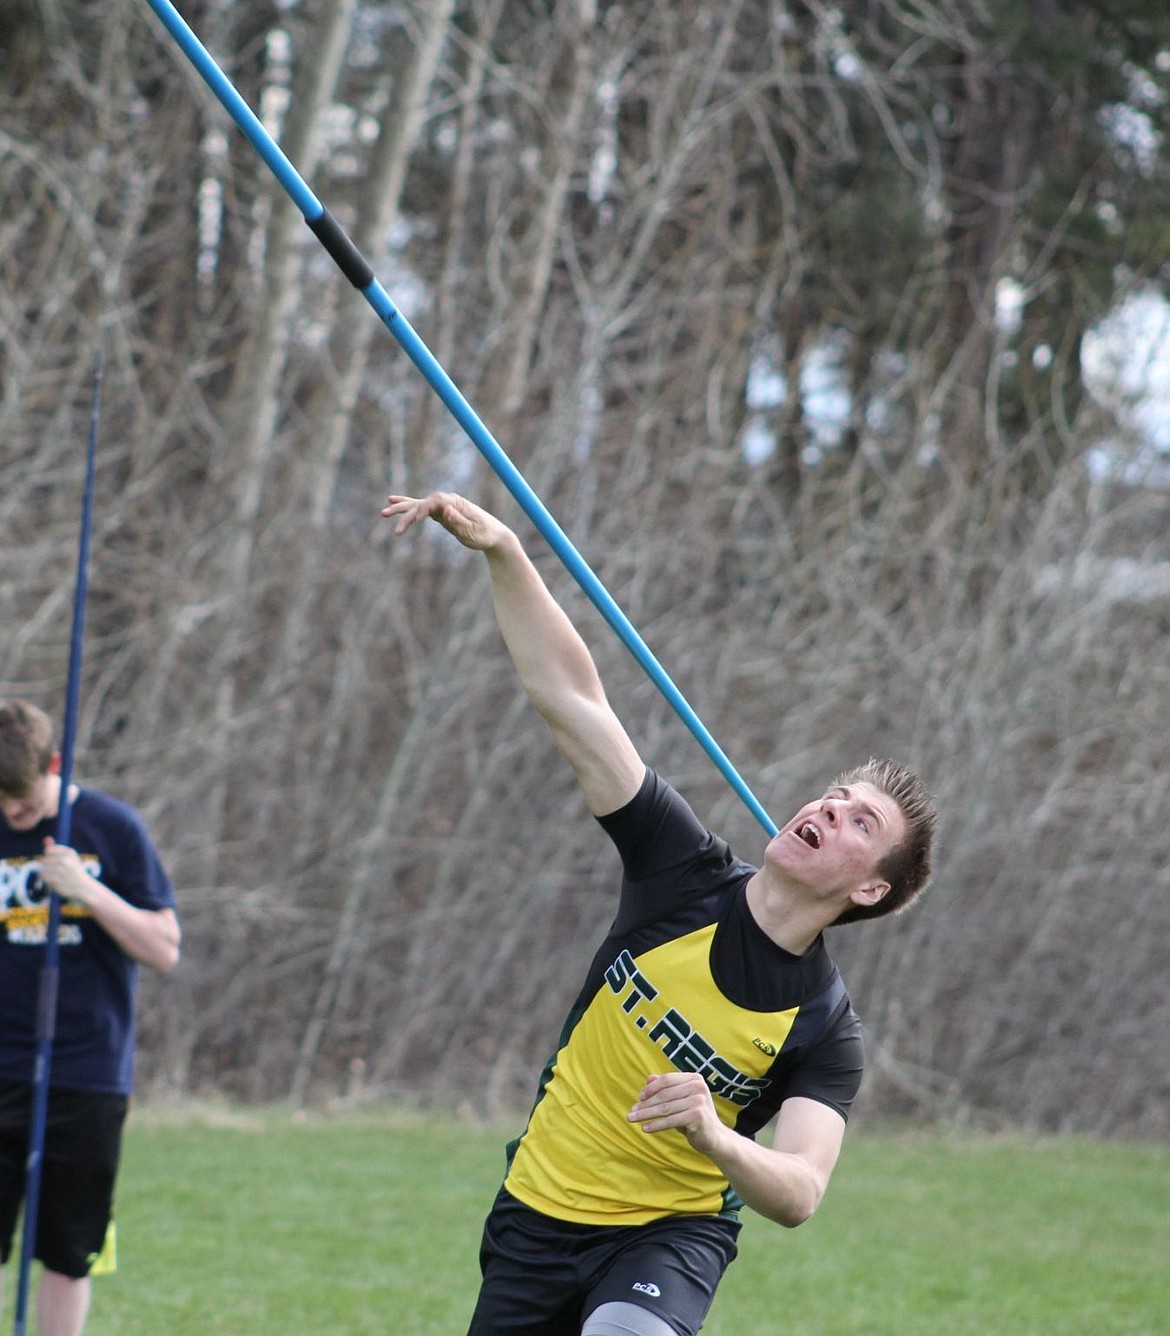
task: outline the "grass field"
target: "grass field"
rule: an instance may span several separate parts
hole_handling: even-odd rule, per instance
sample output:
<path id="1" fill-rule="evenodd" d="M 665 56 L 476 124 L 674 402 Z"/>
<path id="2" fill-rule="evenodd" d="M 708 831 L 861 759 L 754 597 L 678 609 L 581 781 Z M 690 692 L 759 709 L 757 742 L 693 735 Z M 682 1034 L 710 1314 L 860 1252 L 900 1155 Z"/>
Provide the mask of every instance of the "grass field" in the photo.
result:
<path id="1" fill-rule="evenodd" d="M 140 1110 L 128 1128 L 119 1205 L 119 1271 L 96 1281 L 90 1336 L 462 1336 L 476 1292 L 479 1225 L 501 1177 L 503 1141 L 515 1130 L 395 1113 L 293 1119 L 281 1113 Z M 1167 1205 L 1170 1200 L 1170 1149 L 1070 1140 L 994 1140 L 920 1134 L 860 1132 L 850 1137 L 826 1202 L 813 1221 L 787 1232 L 748 1214 L 739 1257 L 724 1283 L 703 1332 L 708 1336 L 1153 1336 L 1170 1331 Z M 10 1330 L 15 1277 L 10 1266 L 0 1331 Z"/>

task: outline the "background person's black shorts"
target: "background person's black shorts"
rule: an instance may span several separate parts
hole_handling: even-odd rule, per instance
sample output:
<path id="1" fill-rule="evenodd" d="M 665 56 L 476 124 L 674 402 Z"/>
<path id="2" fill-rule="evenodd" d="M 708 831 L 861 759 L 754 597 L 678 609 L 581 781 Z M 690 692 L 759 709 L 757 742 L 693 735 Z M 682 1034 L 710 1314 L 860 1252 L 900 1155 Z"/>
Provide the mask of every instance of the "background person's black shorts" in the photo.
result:
<path id="1" fill-rule="evenodd" d="M 556 1220 L 534 1211 L 501 1190 L 485 1225 L 480 1256 L 483 1284 L 467 1336 L 578 1336 L 585 1317 L 604 1302 L 633 1302 L 657 1314 L 682 1336 L 698 1333 L 723 1273 L 736 1255 L 740 1224 L 735 1220 L 711 1216 L 672 1217 L 637 1226 L 591 1226 Z"/>
<path id="2" fill-rule="evenodd" d="M 73 1278 L 85 1277 L 102 1246 L 111 1215 L 120 1154 L 122 1130 L 128 1106 L 126 1095 L 50 1089 L 34 1254 L 48 1269 Z M 16 1223 L 25 1188 L 32 1095 L 30 1084 L 0 1080 L 0 1265 L 7 1260 L 13 1248 Z"/>

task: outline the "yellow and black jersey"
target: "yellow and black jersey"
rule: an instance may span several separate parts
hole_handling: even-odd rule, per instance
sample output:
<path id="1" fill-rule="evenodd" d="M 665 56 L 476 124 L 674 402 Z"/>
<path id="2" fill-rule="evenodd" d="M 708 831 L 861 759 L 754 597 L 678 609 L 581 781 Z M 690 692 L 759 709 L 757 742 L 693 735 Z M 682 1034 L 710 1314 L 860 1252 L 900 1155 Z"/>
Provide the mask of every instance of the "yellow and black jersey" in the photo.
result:
<path id="1" fill-rule="evenodd" d="M 617 917 L 593 962 L 544 1073 L 526 1131 L 510 1148 L 505 1190 L 525 1204 L 557 1219 L 597 1225 L 640 1224 L 674 1214 L 735 1214 L 742 1205 L 715 1164 L 691 1147 L 680 1131 L 649 1135 L 625 1117 L 649 1073 L 677 1070 L 701 1072 L 709 1083 L 720 1118 L 741 1133 L 753 1137 L 791 1096 L 803 1096 L 826 1103 L 846 1118 L 862 1077 L 863 1055 L 860 1024 L 822 938 L 799 958 L 777 946 L 757 925 L 746 904 L 745 887 L 755 869 L 732 855 L 727 844 L 706 830 L 683 798 L 651 770 L 629 805 L 600 820 L 622 857 L 624 875 Z"/>

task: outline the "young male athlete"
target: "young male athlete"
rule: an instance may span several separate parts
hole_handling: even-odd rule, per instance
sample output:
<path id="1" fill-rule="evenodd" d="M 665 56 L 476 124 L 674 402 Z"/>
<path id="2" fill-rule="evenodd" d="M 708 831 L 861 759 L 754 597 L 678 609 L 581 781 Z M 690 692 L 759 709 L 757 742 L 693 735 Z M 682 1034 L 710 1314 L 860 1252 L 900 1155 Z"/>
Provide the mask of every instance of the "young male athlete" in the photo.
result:
<path id="1" fill-rule="evenodd" d="M 37 998 L 46 937 L 49 887 L 66 900 L 61 912 L 58 997 L 34 1255 L 44 1264 L 37 1293 L 38 1336 L 80 1336 L 90 1304 L 90 1272 L 108 1237 L 124 1120 L 133 1078 L 135 998 L 138 962 L 166 971 L 178 960 L 180 935 L 172 886 L 139 815 L 126 804 L 89 788 L 73 789 L 69 847 L 52 839 L 62 796 L 58 754 L 49 717 L 28 701 L 0 701 L 0 1265 L 8 1259 L 25 1187 L 36 1039 Z"/>
<path id="2" fill-rule="evenodd" d="M 482 1286 L 468 1336 L 691 1336 L 700 1329 L 722 1274 L 735 1255 L 742 1204 L 785 1226 L 798 1226 L 816 1211 L 834 1167 L 864 1062 L 859 1023 L 821 934 L 831 924 L 885 914 L 911 903 L 927 882 L 936 813 L 919 779 L 890 762 L 872 762 L 841 777 L 823 796 L 805 805 L 766 846 L 759 868 L 743 862 L 703 826 L 681 796 L 645 764 L 609 705 L 589 651 L 507 526 L 461 496 L 436 492 L 421 500 L 392 494 L 382 512 L 400 534 L 428 517 L 486 558 L 497 620 L 523 686 L 576 775 L 588 806 L 617 846 L 624 872 L 617 914 L 564 1026 L 523 1135 L 510 1147 L 508 1172 L 485 1226 L 481 1250 Z M 753 1139 L 774 1118 L 770 1147 Z"/>

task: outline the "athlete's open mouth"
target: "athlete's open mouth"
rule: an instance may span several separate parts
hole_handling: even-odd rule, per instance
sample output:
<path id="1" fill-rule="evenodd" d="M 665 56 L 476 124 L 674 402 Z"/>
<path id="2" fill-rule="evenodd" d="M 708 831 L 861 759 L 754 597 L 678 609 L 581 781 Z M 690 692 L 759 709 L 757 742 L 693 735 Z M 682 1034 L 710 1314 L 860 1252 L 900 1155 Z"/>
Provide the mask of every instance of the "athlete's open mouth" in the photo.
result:
<path id="1" fill-rule="evenodd" d="M 818 850 L 821 846 L 821 836 L 819 830 L 810 822 L 806 822 L 794 832 L 811 847 Z"/>

